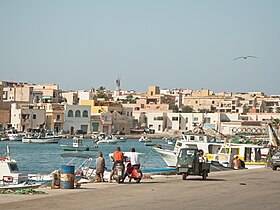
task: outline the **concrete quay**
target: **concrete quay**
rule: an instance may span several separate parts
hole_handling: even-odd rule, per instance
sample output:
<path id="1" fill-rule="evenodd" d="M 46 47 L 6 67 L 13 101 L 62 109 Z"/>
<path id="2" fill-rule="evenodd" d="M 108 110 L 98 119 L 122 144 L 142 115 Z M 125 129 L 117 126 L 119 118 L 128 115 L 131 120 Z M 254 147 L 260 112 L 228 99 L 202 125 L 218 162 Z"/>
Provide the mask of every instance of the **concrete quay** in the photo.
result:
<path id="1" fill-rule="evenodd" d="M 186 180 L 182 180 L 181 176 L 177 175 L 163 176 L 154 176 L 153 179 L 146 179 L 137 184 L 133 182 L 121 184 L 113 183 L 94 183 L 82 185 L 81 189 L 58 189 L 54 190 L 48 189 L 39 189 L 49 193 L 41 195 L 0 195 L 0 203 L 1 209 L 26 209 L 30 210 L 35 209 L 60 209 L 58 210 L 67 209 L 73 210 L 82 209 L 177 209 L 205 209 L 209 210 L 214 209 L 225 209 L 229 210 L 234 209 L 238 210 L 247 209 L 279 209 L 280 203 L 280 183 L 279 179 L 280 171 L 274 171 L 268 168 L 246 170 L 215 172 L 209 174 L 208 180 L 203 180 L 198 176 L 189 176 Z"/>

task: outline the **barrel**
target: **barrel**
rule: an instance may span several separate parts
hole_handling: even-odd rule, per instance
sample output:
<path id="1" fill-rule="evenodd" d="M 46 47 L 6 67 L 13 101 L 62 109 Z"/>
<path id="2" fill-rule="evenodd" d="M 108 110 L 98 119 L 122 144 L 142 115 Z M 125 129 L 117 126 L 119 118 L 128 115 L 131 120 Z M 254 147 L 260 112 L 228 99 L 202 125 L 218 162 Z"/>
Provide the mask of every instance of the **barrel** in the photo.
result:
<path id="1" fill-rule="evenodd" d="M 60 183 L 60 188 L 63 189 L 74 189 L 74 181 L 75 173 L 74 175 L 75 167 L 76 166 L 70 165 L 63 165 L 61 166 Z"/>

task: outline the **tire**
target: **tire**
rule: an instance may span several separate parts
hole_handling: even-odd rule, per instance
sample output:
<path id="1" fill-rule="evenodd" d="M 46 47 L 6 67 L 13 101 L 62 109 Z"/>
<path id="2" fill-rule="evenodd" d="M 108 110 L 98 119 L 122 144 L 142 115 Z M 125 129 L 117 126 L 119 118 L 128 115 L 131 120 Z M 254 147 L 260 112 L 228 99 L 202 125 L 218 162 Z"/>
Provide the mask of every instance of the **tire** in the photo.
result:
<path id="1" fill-rule="evenodd" d="M 202 175 L 202 179 L 205 180 L 206 180 L 207 176 L 208 176 L 207 171 L 204 170 Z"/>
<path id="2" fill-rule="evenodd" d="M 276 166 L 272 166 L 273 171 L 274 170 L 277 170 L 277 167 Z"/>
<path id="3" fill-rule="evenodd" d="M 116 181 L 119 185 L 121 183 L 121 179 L 118 177 L 116 180 Z"/>
<path id="4" fill-rule="evenodd" d="M 185 173 L 183 174 L 182 175 L 182 179 L 185 180 L 186 180 L 188 175 Z"/>

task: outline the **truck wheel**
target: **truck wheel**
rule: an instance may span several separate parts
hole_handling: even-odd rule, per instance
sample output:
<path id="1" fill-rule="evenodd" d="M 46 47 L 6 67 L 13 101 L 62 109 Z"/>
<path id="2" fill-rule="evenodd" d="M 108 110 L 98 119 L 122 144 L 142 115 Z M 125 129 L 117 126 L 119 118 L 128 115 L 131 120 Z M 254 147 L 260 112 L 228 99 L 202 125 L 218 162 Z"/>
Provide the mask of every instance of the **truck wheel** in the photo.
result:
<path id="1" fill-rule="evenodd" d="M 202 178 L 204 180 L 206 180 L 208 173 L 207 175 L 207 171 L 203 171 Z"/>
<path id="2" fill-rule="evenodd" d="M 182 179 L 185 180 L 187 179 L 187 174 L 185 173 L 183 174 L 182 175 Z"/>
<path id="3" fill-rule="evenodd" d="M 277 170 L 277 167 L 275 166 L 272 167 L 273 170 Z"/>

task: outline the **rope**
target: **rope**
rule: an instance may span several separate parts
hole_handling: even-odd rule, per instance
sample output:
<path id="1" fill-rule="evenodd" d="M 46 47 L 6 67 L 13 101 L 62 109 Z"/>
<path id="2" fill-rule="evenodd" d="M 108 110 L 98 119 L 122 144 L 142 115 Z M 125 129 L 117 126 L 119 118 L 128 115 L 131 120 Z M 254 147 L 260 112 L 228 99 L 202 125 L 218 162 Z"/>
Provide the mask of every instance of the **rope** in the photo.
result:
<path id="1" fill-rule="evenodd" d="M 143 168 L 145 164 L 145 163 L 148 159 L 150 155 L 153 150 L 154 149 L 151 149 L 146 158 L 141 165 Z"/>

